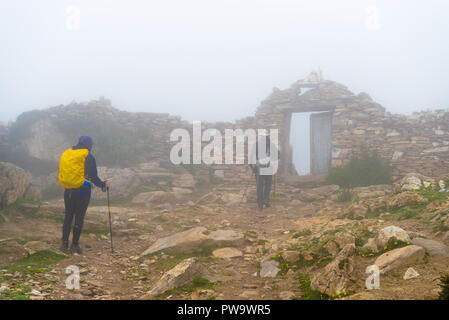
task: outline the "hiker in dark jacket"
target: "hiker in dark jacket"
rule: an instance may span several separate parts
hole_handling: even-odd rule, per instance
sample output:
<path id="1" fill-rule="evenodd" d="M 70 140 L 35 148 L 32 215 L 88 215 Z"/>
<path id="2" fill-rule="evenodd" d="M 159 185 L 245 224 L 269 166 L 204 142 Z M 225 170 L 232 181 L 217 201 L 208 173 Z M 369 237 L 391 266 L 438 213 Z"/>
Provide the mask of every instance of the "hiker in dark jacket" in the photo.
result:
<path id="1" fill-rule="evenodd" d="M 74 219 L 72 242 L 70 249 L 71 252 L 80 254 L 82 251 L 79 245 L 79 241 L 82 230 L 84 219 L 91 197 L 91 183 L 102 189 L 104 193 L 109 185 L 109 181 L 103 181 L 98 177 L 97 172 L 96 160 L 90 152 L 92 148 L 93 144 L 92 138 L 88 136 L 81 136 L 77 145 L 66 151 L 72 153 L 77 150 L 84 154 L 85 158 L 81 156 L 80 160 L 84 159 L 84 178 L 85 180 L 79 188 L 65 188 L 64 194 L 65 212 L 65 216 L 62 233 L 62 243 L 61 250 L 65 252 L 68 248 L 68 242 L 73 220 Z M 60 182 L 61 180 L 61 168 L 60 166 Z M 83 153 L 83 149 L 87 149 L 87 151 Z M 80 168 L 74 167 L 74 171 Z M 64 154 L 61 160 L 62 164 Z"/>
<path id="2" fill-rule="evenodd" d="M 263 207 L 270 207 L 270 196 L 273 177 L 278 167 L 274 163 L 279 157 L 279 152 L 276 146 L 271 141 L 269 135 L 259 134 L 250 154 L 250 165 L 256 178 L 257 200 L 259 210 L 263 210 Z M 259 146 L 264 143 L 266 144 L 265 151 L 259 150 Z M 277 153 L 277 158 L 271 157 Z"/>

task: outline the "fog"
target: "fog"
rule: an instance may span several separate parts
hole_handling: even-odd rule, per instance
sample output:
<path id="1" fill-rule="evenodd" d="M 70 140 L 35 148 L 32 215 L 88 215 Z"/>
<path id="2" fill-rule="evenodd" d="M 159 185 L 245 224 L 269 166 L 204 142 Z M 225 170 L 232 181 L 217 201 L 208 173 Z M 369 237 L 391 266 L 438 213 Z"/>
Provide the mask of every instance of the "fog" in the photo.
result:
<path id="1" fill-rule="evenodd" d="M 169 0 L 165 1 L 47 0 L 34 1 L 4 0 L 0 2 L 0 121 L 13 120 L 24 111 L 77 101 L 86 101 L 104 96 L 120 109 L 131 111 L 164 112 L 180 115 L 187 120 L 233 120 L 252 115 L 260 103 L 275 86 L 282 89 L 320 67 L 325 78 L 342 83 L 355 93 L 366 92 L 391 112 L 408 114 L 416 110 L 449 108 L 449 46 L 448 42 L 449 20 L 449 2 L 445 0 L 416 1 L 372 1 L 350 0 L 344 1 L 258 0 Z"/>

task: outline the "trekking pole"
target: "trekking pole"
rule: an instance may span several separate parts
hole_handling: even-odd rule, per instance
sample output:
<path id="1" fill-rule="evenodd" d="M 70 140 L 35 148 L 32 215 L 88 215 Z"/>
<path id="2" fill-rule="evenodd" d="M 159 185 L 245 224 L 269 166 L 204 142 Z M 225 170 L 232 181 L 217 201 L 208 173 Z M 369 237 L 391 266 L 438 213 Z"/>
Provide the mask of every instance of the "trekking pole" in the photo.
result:
<path id="1" fill-rule="evenodd" d="M 109 187 L 106 188 L 107 192 L 107 197 L 108 209 L 109 217 L 110 235 L 111 249 L 111 253 L 115 252 L 114 251 L 113 249 L 112 232 L 112 224 L 111 219 L 110 202 L 109 191 Z"/>

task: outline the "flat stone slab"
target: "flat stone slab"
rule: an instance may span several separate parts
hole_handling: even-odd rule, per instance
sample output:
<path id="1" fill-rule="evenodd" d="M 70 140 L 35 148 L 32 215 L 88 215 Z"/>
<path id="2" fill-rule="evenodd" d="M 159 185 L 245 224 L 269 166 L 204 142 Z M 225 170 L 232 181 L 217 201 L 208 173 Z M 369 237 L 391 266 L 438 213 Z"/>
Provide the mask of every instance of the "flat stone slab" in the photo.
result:
<path id="1" fill-rule="evenodd" d="M 223 258 L 228 259 L 236 257 L 240 257 L 243 255 L 241 251 L 235 248 L 231 248 L 227 247 L 228 248 L 223 248 L 217 249 L 212 252 L 213 256 L 217 258 Z"/>
<path id="2" fill-rule="evenodd" d="M 244 243 L 244 235 L 240 232 L 232 230 L 218 230 L 211 232 L 204 227 L 196 227 L 185 231 L 174 234 L 170 236 L 158 239 L 153 245 L 143 252 L 141 256 L 147 255 L 164 250 L 164 252 L 180 252 L 184 253 L 188 252 L 192 252 L 206 245 L 240 245 Z"/>
<path id="3" fill-rule="evenodd" d="M 449 247 L 442 243 L 434 240 L 421 238 L 415 238 L 412 240 L 412 244 L 423 247 L 429 254 L 431 256 L 436 256 L 449 257 Z"/>
<path id="4" fill-rule="evenodd" d="M 279 264 L 277 261 L 271 260 L 269 260 L 262 263 L 260 274 L 260 277 L 270 277 L 275 278 L 279 271 L 280 271 Z"/>
<path id="5" fill-rule="evenodd" d="M 418 277 L 419 275 L 419 273 L 414 269 L 410 267 L 410 268 L 407 269 L 403 277 L 404 280 L 412 279 Z"/>

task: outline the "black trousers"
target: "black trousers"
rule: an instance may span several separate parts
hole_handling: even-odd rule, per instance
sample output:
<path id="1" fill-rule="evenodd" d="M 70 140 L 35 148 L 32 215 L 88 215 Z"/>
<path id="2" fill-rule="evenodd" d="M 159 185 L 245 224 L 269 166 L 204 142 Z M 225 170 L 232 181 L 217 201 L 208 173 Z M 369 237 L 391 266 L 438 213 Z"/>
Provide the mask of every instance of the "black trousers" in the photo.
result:
<path id="1" fill-rule="evenodd" d="M 256 174 L 257 197 L 258 208 L 262 211 L 264 203 L 265 204 L 269 204 L 270 202 L 270 196 L 272 181 L 272 175 L 264 175 Z"/>
<path id="2" fill-rule="evenodd" d="M 84 219 L 90 201 L 90 197 L 73 197 L 70 190 L 66 190 L 64 194 L 65 210 L 65 217 L 63 225 L 62 236 L 62 242 L 68 242 L 73 220 L 74 218 L 75 222 L 73 228 L 72 244 L 78 245 L 80 236 L 81 235 Z"/>

